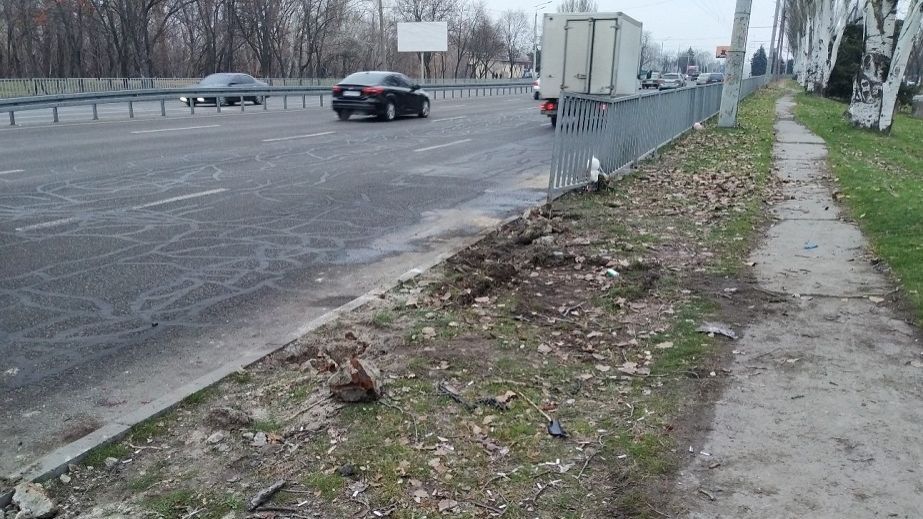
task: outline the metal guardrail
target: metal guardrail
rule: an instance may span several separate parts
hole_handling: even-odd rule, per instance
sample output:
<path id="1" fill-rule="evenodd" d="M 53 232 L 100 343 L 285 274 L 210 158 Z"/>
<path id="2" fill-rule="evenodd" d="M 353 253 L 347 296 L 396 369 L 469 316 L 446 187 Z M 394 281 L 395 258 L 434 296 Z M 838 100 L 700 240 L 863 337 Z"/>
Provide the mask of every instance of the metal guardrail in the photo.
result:
<path id="1" fill-rule="evenodd" d="M 590 163 L 594 157 L 600 161 L 600 170 L 610 173 L 629 167 L 690 130 L 695 123 L 707 120 L 719 112 L 723 84 L 714 84 L 614 98 L 567 93 L 559 100 L 548 189 L 548 202 L 565 192 L 590 184 Z M 771 81 L 770 75 L 745 79 L 741 85 L 741 98 L 749 95 Z"/>
<path id="2" fill-rule="evenodd" d="M 201 78 L 13 78 L 11 79 L 0 79 L 0 98 L 4 98 L 85 93 L 107 92 L 129 90 L 143 90 L 192 87 L 199 82 Z M 262 78 L 271 86 L 331 86 L 342 78 Z M 444 83 L 481 85 L 514 83 L 527 84 L 531 83 L 532 79 L 473 79 L 469 78 L 447 79 L 433 78 L 423 82 L 424 85 L 434 85 Z"/>
<path id="3" fill-rule="evenodd" d="M 15 113 L 22 111 L 44 109 L 52 109 L 52 122 L 59 122 L 58 108 L 73 106 L 92 106 L 92 120 L 98 120 L 98 105 L 127 103 L 128 118 L 134 118 L 134 104 L 141 102 L 160 102 L 160 116 L 167 117 L 166 102 L 171 101 L 180 102 L 179 97 L 194 100 L 188 103 L 189 114 L 195 114 L 197 108 L 211 104 L 216 112 L 221 113 L 224 104 L 238 104 L 240 111 L 246 111 L 246 100 L 256 100 L 263 110 L 269 110 L 269 100 L 281 98 L 282 110 L 289 110 L 289 98 L 300 99 L 301 108 L 307 108 L 307 97 L 318 97 L 319 106 L 324 106 L 325 97 L 329 97 L 331 88 L 323 86 L 275 86 L 259 88 L 243 88 L 223 90 L 191 87 L 183 88 L 149 89 L 23 97 L 0 99 L 0 113 L 8 112 L 10 125 L 16 125 Z M 474 97 L 528 93 L 532 91 L 531 83 L 510 82 L 504 83 L 469 84 L 461 83 L 423 85 L 434 99 L 440 94 L 443 99 L 459 97 Z M 224 102 L 211 103 L 195 101 L 197 99 L 216 99 Z"/>

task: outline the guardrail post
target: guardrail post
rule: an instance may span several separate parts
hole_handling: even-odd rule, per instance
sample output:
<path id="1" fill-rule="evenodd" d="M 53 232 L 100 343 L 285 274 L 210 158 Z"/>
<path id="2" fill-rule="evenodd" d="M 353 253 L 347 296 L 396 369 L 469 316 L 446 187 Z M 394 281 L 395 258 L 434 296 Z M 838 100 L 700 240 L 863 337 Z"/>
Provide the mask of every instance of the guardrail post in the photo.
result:
<path id="1" fill-rule="evenodd" d="M 52 122 L 58 122 L 58 107 L 56 106 L 52 106 L 51 109 L 51 116 Z"/>
<path id="2" fill-rule="evenodd" d="M 92 111 L 93 117 L 92 115 L 92 120 L 98 120 L 98 115 L 97 104 L 94 103 L 92 106 Z"/>
<path id="3" fill-rule="evenodd" d="M 263 110 L 266 111 L 268 110 L 268 103 L 267 99 L 269 99 L 265 96 L 262 96 L 262 102 L 263 100 L 262 106 L 263 104 Z"/>
<path id="4" fill-rule="evenodd" d="M 245 98 L 244 96 L 240 96 L 240 108 L 241 112 L 244 112 L 245 110 Z"/>
<path id="5" fill-rule="evenodd" d="M 161 98 L 160 103 L 161 115 L 162 117 L 166 117 L 166 111 L 165 100 Z"/>
<path id="6" fill-rule="evenodd" d="M 302 108 L 305 109 L 306 109 L 306 95 L 302 95 Z"/>
<path id="7" fill-rule="evenodd" d="M 132 119 L 134 118 L 133 102 L 131 101 L 128 102 L 129 114 L 129 118 Z"/>
<path id="8" fill-rule="evenodd" d="M 324 106 L 324 97 L 322 93 L 319 97 L 319 106 L 322 107 Z"/>
<path id="9" fill-rule="evenodd" d="M 221 104 L 222 106 L 223 99 L 219 97 L 215 97 L 216 112 L 220 114 L 221 112 Z"/>
<path id="10" fill-rule="evenodd" d="M 195 113 L 195 99 L 190 97 L 189 100 L 188 105 L 190 109 L 190 115 L 194 115 Z"/>
<path id="11" fill-rule="evenodd" d="M 287 95 L 283 95 L 283 110 L 287 110 L 288 109 L 287 102 Z"/>
<path id="12" fill-rule="evenodd" d="M 15 126 L 15 119 L 14 112 L 10 110 L 9 115 L 10 125 L 13 126 Z"/>

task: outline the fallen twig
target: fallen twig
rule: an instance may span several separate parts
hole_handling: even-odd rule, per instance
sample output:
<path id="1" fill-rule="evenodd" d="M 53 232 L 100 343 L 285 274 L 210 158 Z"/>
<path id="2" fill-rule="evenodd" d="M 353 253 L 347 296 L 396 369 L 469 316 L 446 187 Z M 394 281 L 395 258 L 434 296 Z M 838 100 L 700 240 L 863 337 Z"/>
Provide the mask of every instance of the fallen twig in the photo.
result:
<path id="1" fill-rule="evenodd" d="M 417 422 L 414 416 L 406 411 L 398 405 L 389 403 L 389 402 L 383 400 L 379 402 L 383 405 L 394 409 L 409 417 L 412 423 L 414 430 L 414 443 L 419 445 L 419 434 Z"/>
<path id="2" fill-rule="evenodd" d="M 701 488 L 697 490 L 704 495 L 710 499 L 708 500 L 715 501 L 716 497 L 711 493 Z"/>
<path id="3" fill-rule="evenodd" d="M 189 513 L 185 515 L 182 519 L 190 519 L 201 512 L 205 510 L 205 508 L 198 508 Z"/>
<path id="4" fill-rule="evenodd" d="M 548 422 L 552 422 L 553 418 L 534 403 L 520 392 L 517 392 L 518 395 L 528 403 L 537 411 L 544 417 L 545 417 Z"/>
<path id="5" fill-rule="evenodd" d="M 440 392 L 444 394 L 459 404 L 463 406 L 466 410 L 470 412 L 474 410 L 474 406 L 465 400 L 459 393 L 449 386 L 444 382 L 440 382 L 437 386 Z"/>
<path id="6" fill-rule="evenodd" d="M 487 510 L 496 514 L 504 515 L 505 511 L 495 507 L 485 504 L 477 502 L 471 502 L 476 506 Z"/>
<path id="7" fill-rule="evenodd" d="M 283 488 L 287 484 L 286 480 L 279 480 L 259 492 L 252 498 L 250 500 L 248 504 L 248 511 L 252 512 L 271 499 L 273 495 Z"/>
<path id="8" fill-rule="evenodd" d="M 301 415 L 319 406 L 320 405 L 332 400 L 332 396 L 328 395 L 323 398 L 319 400 L 313 402 L 304 407 L 288 417 L 286 421 L 290 422 Z"/>
<path id="9" fill-rule="evenodd" d="M 575 479 L 579 480 L 581 478 L 587 467 L 591 461 L 599 452 L 600 451 L 594 451 L 591 455 L 587 457 L 583 466 L 577 476 L 575 476 Z"/>
<path id="10" fill-rule="evenodd" d="M 129 443 L 128 445 L 134 450 L 140 451 L 141 450 L 147 449 L 158 450 L 163 450 L 164 448 L 165 447 L 153 446 L 137 446 L 133 444 Z"/>

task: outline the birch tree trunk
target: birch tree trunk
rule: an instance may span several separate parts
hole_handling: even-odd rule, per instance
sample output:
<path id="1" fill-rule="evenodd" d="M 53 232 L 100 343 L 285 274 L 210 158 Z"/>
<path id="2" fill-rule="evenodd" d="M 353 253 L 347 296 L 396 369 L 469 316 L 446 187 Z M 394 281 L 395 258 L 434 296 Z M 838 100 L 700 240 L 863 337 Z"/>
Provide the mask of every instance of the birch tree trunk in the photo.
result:
<path id="1" fill-rule="evenodd" d="M 871 129 L 880 129 L 882 109 L 882 88 L 886 78 L 886 74 L 890 67 L 894 49 L 894 37 L 897 7 L 897 0 L 868 0 L 865 5 L 864 25 L 866 34 L 862 61 L 855 77 L 851 102 L 848 112 L 851 123 L 857 127 Z"/>
<path id="2" fill-rule="evenodd" d="M 923 0 L 912 0 L 899 35 L 892 59 L 888 77 L 882 87 L 882 103 L 881 114 L 878 129 L 883 132 L 890 132 L 892 125 L 899 91 L 906 69 L 909 58 L 923 31 Z"/>
<path id="3" fill-rule="evenodd" d="M 823 84 L 823 88 L 826 89 L 838 57 L 838 53 L 846 26 L 850 8 L 851 2 L 847 1 L 838 3 L 838 10 L 833 13 L 835 17 L 834 21 L 832 45 L 824 70 Z"/>

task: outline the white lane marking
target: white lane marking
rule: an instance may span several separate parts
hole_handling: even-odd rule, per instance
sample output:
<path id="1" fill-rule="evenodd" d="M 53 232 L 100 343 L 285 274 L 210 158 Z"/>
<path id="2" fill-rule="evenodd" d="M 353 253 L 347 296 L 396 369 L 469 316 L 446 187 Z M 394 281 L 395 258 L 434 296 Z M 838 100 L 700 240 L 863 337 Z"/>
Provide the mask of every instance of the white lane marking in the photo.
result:
<path id="1" fill-rule="evenodd" d="M 22 169 L 14 169 L 12 170 L 0 171 L 0 175 L 2 175 L 18 173 L 24 172 L 24 170 Z"/>
<path id="2" fill-rule="evenodd" d="M 131 210 L 139 210 L 185 200 L 220 193 L 228 190 L 225 188 L 219 188 L 206 191 L 184 195 L 153 202 L 132 207 Z"/>
<path id="3" fill-rule="evenodd" d="M 77 220 L 76 216 L 62 219 L 36 224 L 18 228 L 14 229 L 18 232 L 28 231 L 41 229 L 53 227 L 70 223 Z"/>
<path id="4" fill-rule="evenodd" d="M 171 128 L 150 130 L 143 130 L 129 132 L 132 134 L 141 134 L 154 133 L 174 131 L 179 131 L 210 128 L 220 127 L 221 126 L 216 124 L 214 125 L 210 125 L 196 126 L 175 128 Z"/>
<path id="5" fill-rule="evenodd" d="M 262 142 L 272 142 L 283 141 L 308 138 L 326 135 L 337 133 L 334 131 L 328 131 L 326 132 L 322 132 L 310 134 L 299 135 L 284 137 L 277 138 L 263 139 Z"/>
<path id="6" fill-rule="evenodd" d="M 468 117 L 469 116 L 455 116 L 457 117 L 452 117 L 436 119 L 433 119 L 432 122 L 439 122 L 455 120 L 464 119 Z"/>
<path id="7" fill-rule="evenodd" d="M 422 152 L 446 147 L 464 143 L 471 141 L 471 139 L 464 139 L 462 140 L 456 141 L 444 144 L 427 147 L 414 150 L 414 152 Z"/>

